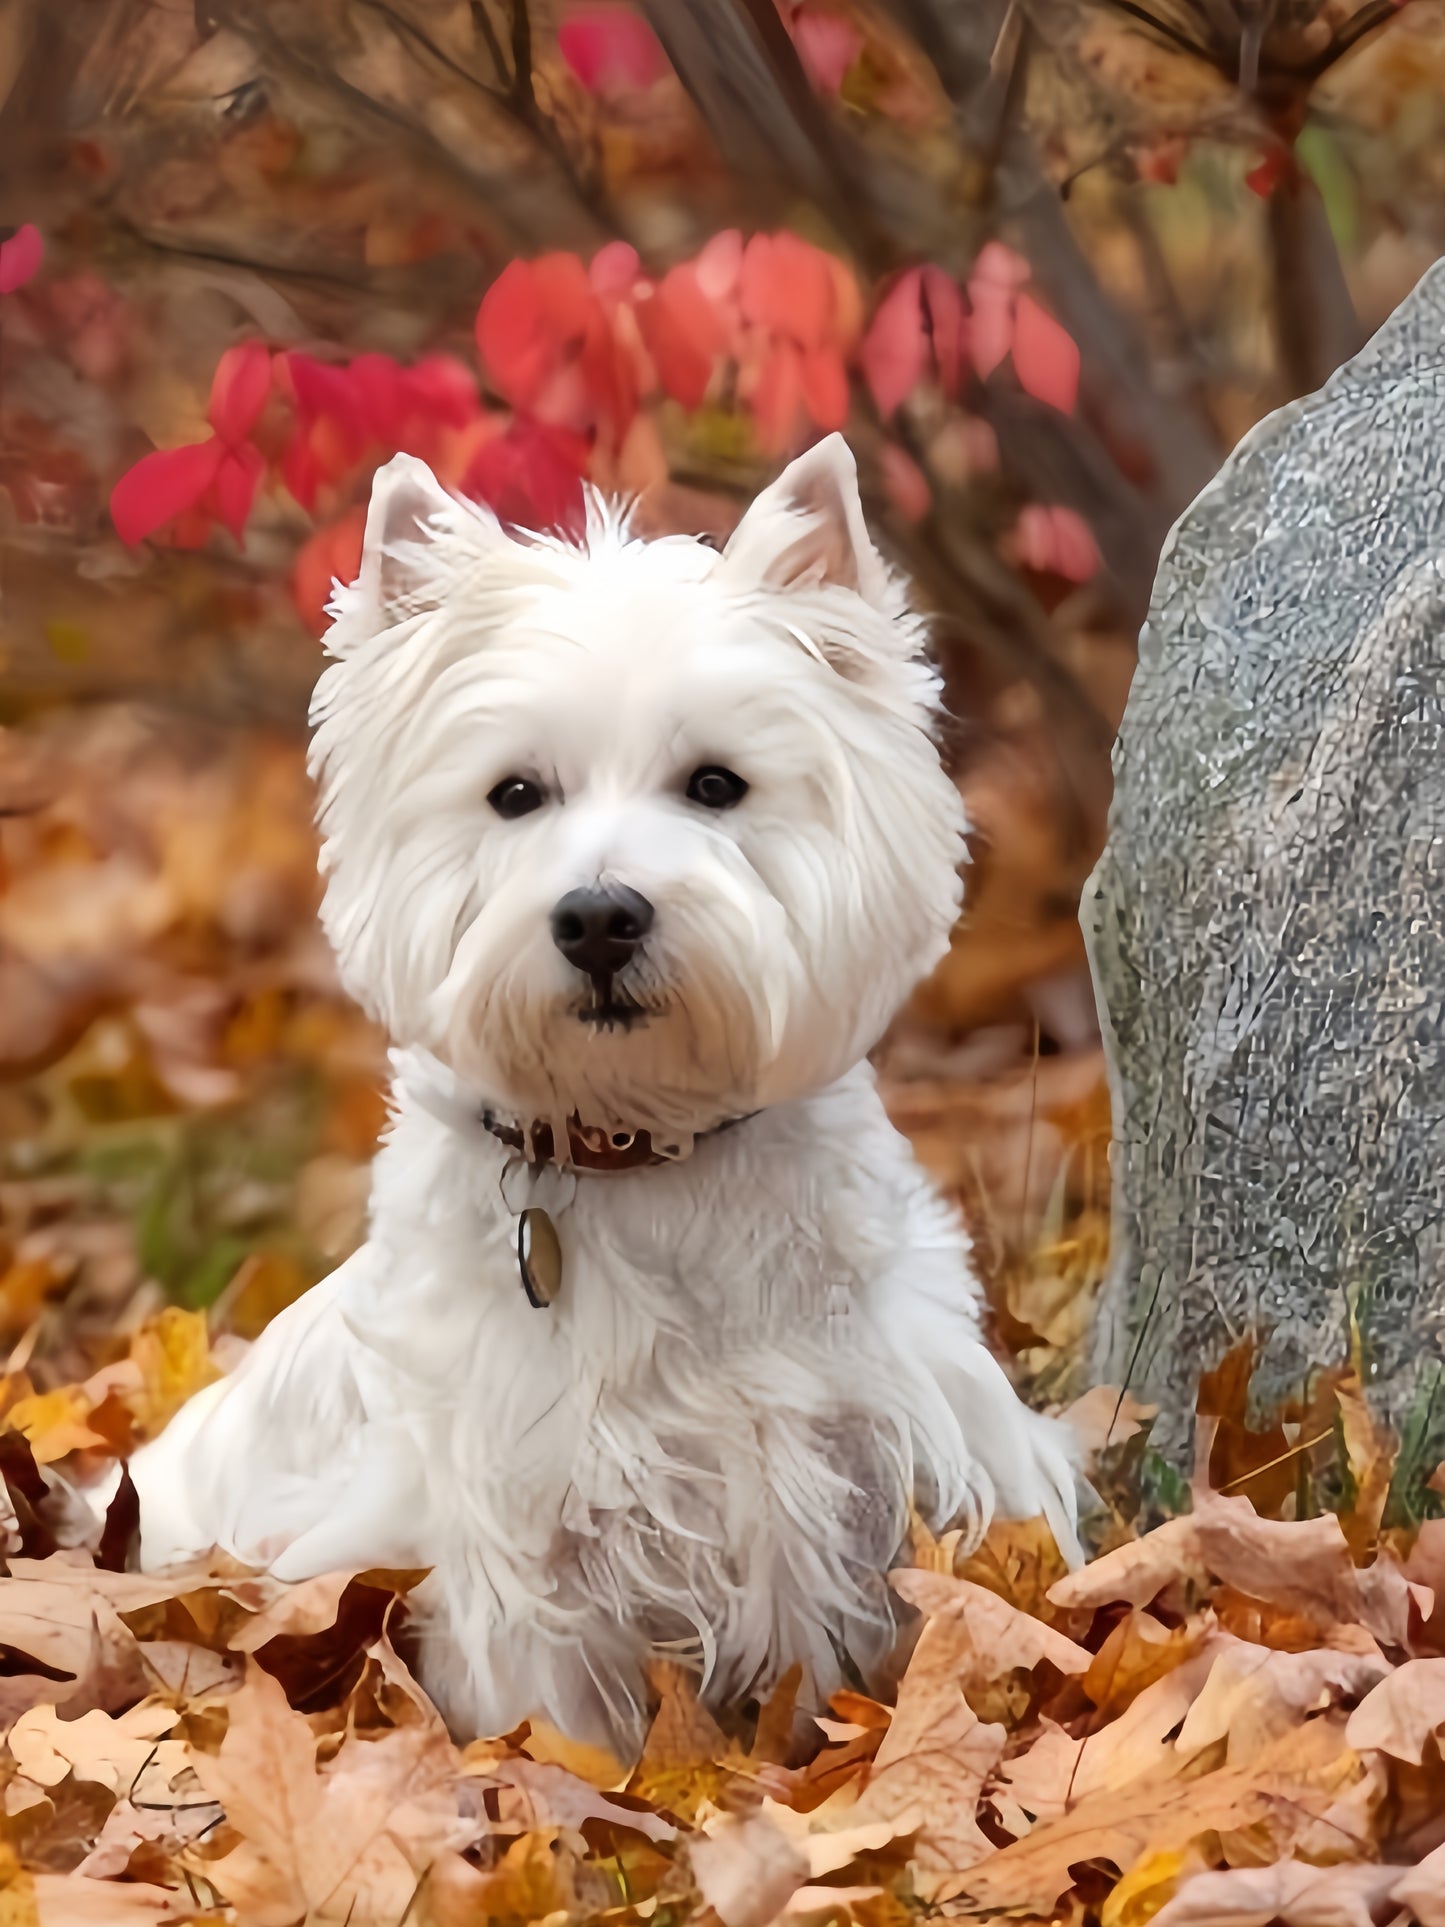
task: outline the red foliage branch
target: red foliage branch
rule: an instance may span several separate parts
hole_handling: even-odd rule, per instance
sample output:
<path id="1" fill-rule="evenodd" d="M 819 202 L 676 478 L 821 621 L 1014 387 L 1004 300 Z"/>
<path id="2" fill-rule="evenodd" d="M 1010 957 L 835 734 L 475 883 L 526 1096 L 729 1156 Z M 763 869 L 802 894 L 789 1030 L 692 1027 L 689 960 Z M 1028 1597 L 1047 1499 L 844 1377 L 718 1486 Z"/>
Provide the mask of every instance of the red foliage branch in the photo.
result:
<path id="1" fill-rule="evenodd" d="M 1066 413 L 1076 405 L 1080 356 L 1070 336 L 1026 291 L 1028 265 L 997 242 L 982 251 L 965 289 L 932 265 L 911 269 L 884 288 L 869 318 L 856 276 L 844 261 L 788 232 L 744 237 L 731 229 L 658 279 L 645 275 L 631 246 L 612 242 L 586 263 L 566 252 L 512 262 L 487 291 L 476 317 L 475 340 L 486 388 L 461 360 L 435 353 L 408 367 L 376 352 L 339 363 L 249 340 L 223 355 L 210 391 L 207 441 L 148 454 L 117 482 L 110 505 L 117 532 L 131 545 L 167 530 L 178 545 L 203 543 L 216 523 L 241 542 L 259 489 L 268 475 L 322 523 L 300 553 L 293 586 L 302 614 L 319 629 L 333 577 L 349 581 L 358 563 L 362 516 L 352 504 L 360 482 L 393 452 L 415 453 L 460 494 L 488 503 L 505 522 L 536 528 L 576 526 L 584 481 L 628 493 L 666 478 L 666 463 L 652 409 L 670 404 L 692 415 L 707 407 L 734 409 L 759 452 L 777 457 L 848 421 L 856 372 L 885 423 L 925 385 L 956 404 L 968 382 L 990 379 L 1007 359 L 1024 391 Z M 1099 564 L 1090 533 L 1073 512 L 1053 506 L 1019 522 L 1012 545 L 1026 565 L 1083 581 Z M 899 447 L 888 447 L 882 473 L 898 512 L 916 518 L 929 508 L 928 481 Z M 972 436 L 974 451 L 992 446 L 986 431 Z"/>

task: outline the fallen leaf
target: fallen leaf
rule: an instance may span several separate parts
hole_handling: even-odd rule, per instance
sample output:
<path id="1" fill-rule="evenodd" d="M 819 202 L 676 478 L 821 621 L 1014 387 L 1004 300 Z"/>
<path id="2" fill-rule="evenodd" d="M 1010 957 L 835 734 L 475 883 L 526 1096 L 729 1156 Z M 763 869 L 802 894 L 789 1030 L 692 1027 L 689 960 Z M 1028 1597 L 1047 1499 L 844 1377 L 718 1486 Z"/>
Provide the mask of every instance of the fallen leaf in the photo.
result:
<path id="1" fill-rule="evenodd" d="M 1046 1660 L 1066 1675 L 1087 1672 L 1094 1656 L 1073 1641 L 974 1582 L 935 1571 L 901 1568 L 890 1574 L 890 1583 L 896 1592 L 934 1622 L 949 1621 L 960 1630 L 958 1685 L 964 1694 L 1015 1669 L 1030 1670 Z"/>
<path id="2" fill-rule="evenodd" d="M 1384 1646 L 1403 1646 L 1407 1639 L 1412 1601 L 1427 1618 L 1433 1600 L 1428 1589 L 1408 1581 L 1391 1554 L 1383 1550 L 1372 1566 L 1356 1569 L 1338 1519 L 1331 1513 L 1301 1522 L 1262 1519 L 1246 1499 L 1207 1494 L 1190 1515 L 1174 1519 L 1059 1581 L 1050 1589 L 1049 1598 L 1064 1609 L 1094 1608 L 1119 1602 L 1145 1606 L 1176 1580 L 1204 1588 L 1211 1575 L 1253 1598 L 1308 1617 L 1323 1628 L 1339 1623 L 1363 1625 Z"/>
<path id="3" fill-rule="evenodd" d="M 1377 1648 L 1361 1653 L 1322 1648 L 1299 1652 L 1273 1650 L 1233 1640 L 1218 1653 L 1202 1691 L 1189 1710 L 1176 1744 L 1182 1757 L 1191 1758 L 1222 1739 L 1227 1742 L 1226 1757 L 1229 1762 L 1247 1763 L 1261 1748 L 1301 1725 L 1310 1714 L 1340 1701 L 1361 1699 L 1390 1675 L 1389 1665 Z M 1360 1750 L 1351 1721 L 1350 1744 Z"/>
<path id="4" fill-rule="evenodd" d="M 92 1408 L 81 1387 L 71 1386 L 20 1399 L 6 1414 L 6 1422 L 27 1437 L 37 1464 L 52 1463 L 77 1450 L 111 1448 L 107 1438 L 88 1423 Z"/>
<path id="5" fill-rule="evenodd" d="M 700 1895 L 726 1927 L 768 1927 L 809 1875 L 808 1863 L 770 1817 L 755 1813 L 741 1819 L 728 1818 L 690 1844 L 691 1866 Z"/>
<path id="6" fill-rule="evenodd" d="M 205 1862 L 202 1871 L 233 1906 L 243 1927 L 287 1927 L 303 1915 L 318 1922 L 401 1918 L 412 1900 L 419 1879 L 438 1854 L 461 1847 L 475 1832 L 475 1824 L 460 1817 L 453 1793 L 455 1754 L 443 1732 L 420 1726 L 390 1730 L 371 1740 L 350 1736 L 324 1770 L 318 1769 L 315 1736 L 304 1717 L 289 1707 L 281 1686 L 252 1661 L 243 1687 L 231 1699 L 227 1730 L 218 1757 L 196 1756 L 195 1771 L 207 1793 L 223 1807 L 241 1842 L 220 1860 Z"/>
<path id="7" fill-rule="evenodd" d="M 1445 1728 L 1445 1658 L 1410 1659 L 1377 1683 L 1351 1715 L 1345 1734 L 1350 1745 L 1358 1751 L 1374 1749 L 1419 1766 L 1423 1759 L 1426 1742 Z"/>
<path id="8" fill-rule="evenodd" d="M 355 1574 L 346 1571 L 321 1575 L 289 1586 L 274 1581 L 261 1582 L 276 1593 L 227 1640 L 229 1650 L 252 1654 L 272 1639 L 281 1635 L 306 1636 L 320 1632 L 335 1625 L 342 1595 Z M 246 1603 L 246 1595 L 235 1587 L 228 1587 L 227 1594 Z"/>
<path id="9" fill-rule="evenodd" d="M 924 1892 L 945 1875 L 987 1855 L 992 1849 L 976 1818 L 982 1786 L 1001 1758 L 1006 1738 L 1004 1726 L 981 1722 L 964 1697 L 960 1681 L 974 1654 L 973 1640 L 965 1623 L 957 1617 L 933 1617 L 925 1624 L 900 1687 L 896 1711 L 880 1746 L 855 1810 L 858 1824 L 890 1821 L 898 1830 L 919 1831 L 914 1880 Z"/>
<path id="10" fill-rule="evenodd" d="M 1440 1846 L 1428 1855 L 1413 1869 L 1400 1878 L 1390 1890 L 1390 1899 L 1397 1905 L 1411 1909 L 1420 1927 L 1445 1927 L 1445 1846 Z"/>
<path id="11" fill-rule="evenodd" d="M 1100 1927 L 1142 1927 L 1155 1919 L 1162 1905 L 1174 1895 L 1183 1876 L 1201 1865 L 1197 1851 L 1188 1848 L 1150 1854 L 1132 1868 L 1111 1890 L 1100 1913 Z"/>
<path id="12" fill-rule="evenodd" d="M 1142 1404 L 1129 1393 L 1112 1386 L 1098 1385 L 1091 1388 L 1062 1411 L 1059 1416 L 1075 1435 L 1086 1453 L 1095 1456 L 1106 1448 L 1120 1445 L 1136 1435 L 1156 1414 L 1157 1408 Z"/>
<path id="13" fill-rule="evenodd" d="M 1005 1907 L 1049 1913 L 1072 1883 L 1072 1867 L 1099 1860 L 1124 1870 L 1148 1855 L 1182 1850 L 1208 1832 L 1229 1832 L 1260 1825 L 1275 1807 L 1318 1809 L 1353 1762 L 1340 1737 L 1326 1722 L 1318 1719 L 1243 1765 L 1228 1765 L 1200 1775 L 1181 1768 L 1156 1770 L 1147 1778 L 1105 1788 L 1081 1798 L 1059 1817 L 1041 1822 L 1025 1836 L 946 1884 L 936 1898 L 966 1898 L 979 1907 Z"/>
<path id="14" fill-rule="evenodd" d="M 1092 1733 L 1077 1738 L 1046 1719 L 1031 1746 L 1001 1766 L 994 1803 L 1007 1830 L 1021 1836 L 1036 1822 L 1058 1820 L 1076 1803 L 1107 1794 L 1122 1785 L 1144 1784 L 1152 1777 L 1168 1780 L 1183 1763 L 1172 1740 L 1210 1674 L 1222 1636 L 1212 1630 L 1185 1660 L 1134 1698 L 1120 1715 Z"/>
<path id="15" fill-rule="evenodd" d="M 564 1827 L 579 1831 L 586 1821 L 595 1820 L 634 1831 L 655 1842 L 675 1840 L 679 1829 L 661 1816 L 644 1808 L 624 1805 L 561 1766 L 523 1758 L 511 1758 L 494 1763 L 484 1775 L 490 1782 L 512 1788 L 524 1796 L 526 1809 L 522 1824 L 526 1830 Z"/>
<path id="16" fill-rule="evenodd" d="M 1400 1870 L 1395 1867 L 1348 1865 L 1316 1867 L 1288 1859 L 1269 1866 L 1201 1872 L 1186 1880 L 1176 1895 L 1154 1917 L 1154 1927 L 1294 1927 L 1376 1927 L 1375 1909 L 1390 1896 Z"/>
<path id="17" fill-rule="evenodd" d="M 222 1376 L 211 1355 L 206 1315 L 169 1305 L 135 1335 L 130 1344 L 130 1358 L 140 1372 L 140 1386 L 124 1396 L 133 1417 L 142 1440 L 154 1437 L 189 1397 Z"/>
<path id="18" fill-rule="evenodd" d="M 0 1707 L 9 1718 L 26 1706 L 49 1701 L 60 1707 L 114 1709 L 143 1698 L 148 1687 L 136 1638 L 118 1614 L 158 1603 L 172 1596 L 170 1580 L 98 1572 L 83 1555 L 59 1554 L 42 1561 L 11 1559 L 9 1577 L 0 1578 L 0 1645 L 60 1676 L 46 1680 L 19 1672 L 0 1682 Z"/>
<path id="19" fill-rule="evenodd" d="M 53 1706 L 38 1705 L 21 1714 L 8 1731 L 7 1744 L 20 1772 L 37 1785 L 56 1787 L 68 1774 L 104 1785 L 117 1795 L 125 1788 L 134 1794 L 144 1777 L 149 1799 L 167 1799 L 174 1781 L 190 1765 L 190 1750 L 184 1741 L 163 1739 L 176 1725 L 177 1710 L 154 1702 L 145 1702 L 116 1717 L 95 1708 L 73 1720 L 61 1720 Z"/>

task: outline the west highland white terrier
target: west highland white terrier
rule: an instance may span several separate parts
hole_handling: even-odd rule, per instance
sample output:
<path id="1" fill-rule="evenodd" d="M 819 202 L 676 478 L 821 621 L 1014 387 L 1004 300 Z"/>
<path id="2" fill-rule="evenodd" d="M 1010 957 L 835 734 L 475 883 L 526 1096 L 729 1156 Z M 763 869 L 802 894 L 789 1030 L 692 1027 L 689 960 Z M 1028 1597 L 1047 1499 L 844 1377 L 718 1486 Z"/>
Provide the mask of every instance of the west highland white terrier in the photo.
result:
<path id="1" fill-rule="evenodd" d="M 367 1566 L 430 1568 L 414 1599 L 423 1681 L 458 1734 L 505 1732 L 529 1715 L 626 1754 L 644 1729 L 652 1657 L 693 1664 L 713 1705 L 763 1693 L 795 1661 L 815 1708 L 845 1679 L 872 1676 L 896 1637 L 886 1570 L 905 1542 L 911 1501 L 936 1526 L 1044 1513 L 1067 1557 L 1076 1558 L 1073 1448 L 1064 1428 L 1026 1409 L 982 1341 L 967 1238 L 887 1120 L 866 1058 L 911 987 L 943 953 L 959 906 L 964 815 L 933 742 L 937 681 L 921 657 L 925 626 L 866 535 L 851 454 L 836 435 L 806 453 L 757 499 L 722 552 L 691 538 L 635 539 L 623 514 L 594 498 L 581 542 L 517 535 L 400 456 L 375 479 L 359 581 L 338 593 L 314 715 L 327 929 L 346 985 L 394 1039 L 393 1119 L 375 1168 L 367 1244 L 269 1326 L 234 1374 L 199 1394 L 132 1463 L 147 1570 L 214 1547 L 287 1579 Z"/>

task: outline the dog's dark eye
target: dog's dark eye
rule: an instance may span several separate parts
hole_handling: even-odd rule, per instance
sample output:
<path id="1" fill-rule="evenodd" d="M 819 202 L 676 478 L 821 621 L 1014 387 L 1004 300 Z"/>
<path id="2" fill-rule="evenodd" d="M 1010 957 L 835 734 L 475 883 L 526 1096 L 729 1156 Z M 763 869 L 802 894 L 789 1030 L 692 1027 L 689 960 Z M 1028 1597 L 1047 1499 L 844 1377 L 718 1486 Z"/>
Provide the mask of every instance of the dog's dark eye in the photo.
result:
<path id="1" fill-rule="evenodd" d="M 688 799 L 712 810 L 723 810 L 734 806 L 746 795 L 749 786 L 744 780 L 728 769 L 718 766 L 703 766 L 693 772 L 687 784 L 686 793 Z"/>
<path id="2" fill-rule="evenodd" d="M 488 802 L 499 815 L 507 819 L 521 818 L 541 807 L 545 797 L 539 786 L 530 780 L 514 776 L 503 778 L 489 793 Z"/>

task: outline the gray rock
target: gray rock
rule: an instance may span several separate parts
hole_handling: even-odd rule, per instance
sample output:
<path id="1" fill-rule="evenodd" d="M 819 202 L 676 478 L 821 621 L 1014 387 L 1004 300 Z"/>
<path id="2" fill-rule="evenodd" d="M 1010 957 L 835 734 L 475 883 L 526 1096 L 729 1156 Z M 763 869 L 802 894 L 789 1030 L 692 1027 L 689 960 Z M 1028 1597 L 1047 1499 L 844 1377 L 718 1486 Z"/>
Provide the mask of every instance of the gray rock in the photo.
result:
<path id="1" fill-rule="evenodd" d="M 1275 413 L 1245 439 L 1166 543 L 1115 758 L 1116 792 L 1108 846 L 1084 895 L 1083 916 L 1114 1076 L 1115 1259 L 1100 1311 L 1095 1368 L 1163 1407 L 1153 1441 L 1178 1463 L 1188 1458 L 1197 1374 L 1248 1329 L 1268 1332 L 1253 1388 L 1260 1407 L 1300 1388 L 1314 1368 L 1344 1362 L 1357 1335 L 1373 1401 L 1413 1437 L 1445 1417 L 1445 1393 L 1433 1400 L 1445 1350 L 1445 425 L 1445 264 L 1439 265 L 1369 344 L 1318 393 Z"/>

